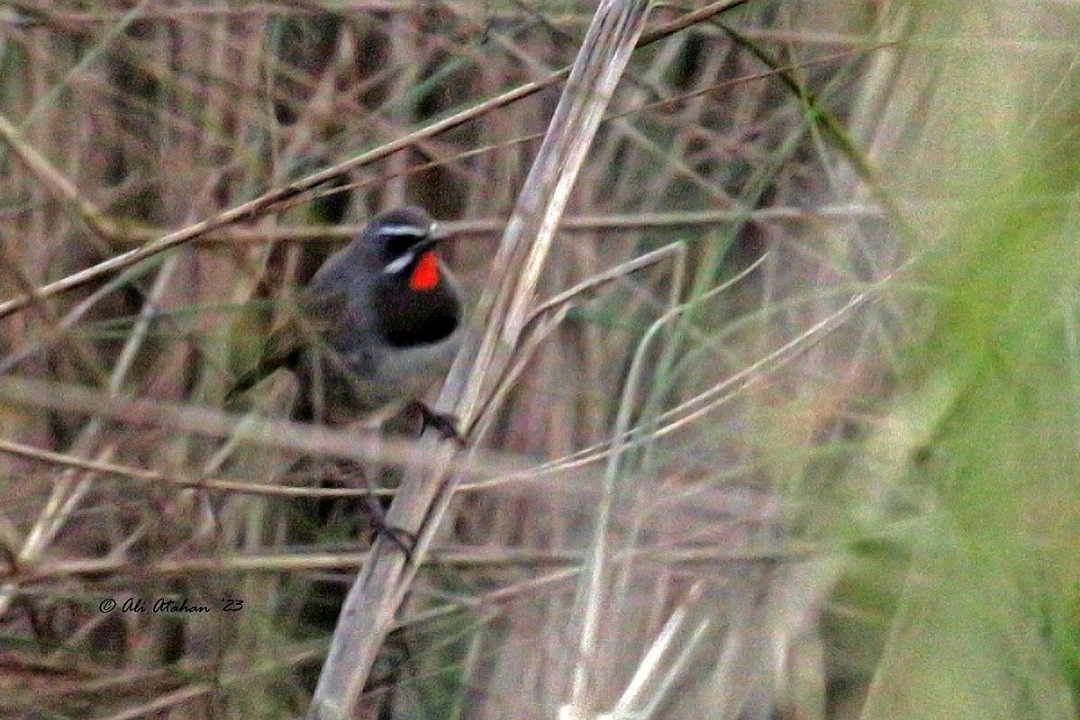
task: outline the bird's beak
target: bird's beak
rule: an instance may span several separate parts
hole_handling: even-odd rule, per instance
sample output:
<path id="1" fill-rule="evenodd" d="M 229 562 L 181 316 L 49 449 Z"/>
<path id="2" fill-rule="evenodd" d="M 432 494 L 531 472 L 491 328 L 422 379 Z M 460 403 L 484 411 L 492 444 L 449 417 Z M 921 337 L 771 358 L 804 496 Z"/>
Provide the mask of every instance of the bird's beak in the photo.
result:
<path id="1" fill-rule="evenodd" d="M 447 240 L 450 236 L 438 223 L 433 222 L 429 227 L 427 236 L 424 239 L 413 246 L 414 253 L 418 255 L 426 251 L 433 249 Z"/>
<path id="2" fill-rule="evenodd" d="M 429 228 L 428 237 L 429 247 L 433 247 L 436 245 L 440 244 L 451 237 L 442 225 L 436 222 L 433 222 Z"/>
<path id="3" fill-rule="evenodd" d="M 402 272 L 424 253 L 432 250 L 450 236 L 442 230 L 438 223 L 432 222 L 425 237 L 411 246 L 408 253 L 392 261 L 383 268 L 383 274 L 396 274 Z"/>

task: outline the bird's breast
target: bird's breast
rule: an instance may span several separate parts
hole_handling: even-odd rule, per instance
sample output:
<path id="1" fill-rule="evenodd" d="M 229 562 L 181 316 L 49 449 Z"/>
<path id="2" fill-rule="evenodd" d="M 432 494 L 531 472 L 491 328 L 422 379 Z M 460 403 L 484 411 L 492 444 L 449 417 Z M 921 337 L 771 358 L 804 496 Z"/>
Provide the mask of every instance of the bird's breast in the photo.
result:
<path id="1" fill-rule="evenodd" d="M 373 298 L 374 327 L 376 332 L 386 344 L 394 348 L 409 349 L 437 345 L 448 339 L 458 330 L 461 323 L 461 303 L 456 290 L 444 277 L 434 288 L 427 290 L 415 290 L 403 284 L 395 283 L 383 285 L 376 289 Z"/>

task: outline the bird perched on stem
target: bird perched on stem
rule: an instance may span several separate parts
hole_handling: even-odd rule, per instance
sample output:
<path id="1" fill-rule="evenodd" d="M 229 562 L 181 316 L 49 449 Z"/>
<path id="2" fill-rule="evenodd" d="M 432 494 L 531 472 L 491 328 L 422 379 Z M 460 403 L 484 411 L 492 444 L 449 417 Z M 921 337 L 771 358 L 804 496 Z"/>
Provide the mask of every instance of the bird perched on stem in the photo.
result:
<path id="1" fill-rule="evenodd" d="M 226 396 L 227 400 L 245 391 L 277 369 L 287 367 L 299 375 L 302 402 L 297 417 L 344 425 L 361 419 L 368 425 L 379 423 L 409 407 L 419 410 L 426 426 L 434 426 L 447 436 L 458 437 L 451 418 L 433 412 L 416 400 L 427 387 L 447 373 L 463 335 L 463 297 L 456 279 L 436 254 L 437 245 L 444 237 L 428 213 L 418 207 L 404 207 L 377 215 L 355 239 L 327 259 L 298 297 L 298 310 L 272 332 L 257 366 L 239 377 Z"/>

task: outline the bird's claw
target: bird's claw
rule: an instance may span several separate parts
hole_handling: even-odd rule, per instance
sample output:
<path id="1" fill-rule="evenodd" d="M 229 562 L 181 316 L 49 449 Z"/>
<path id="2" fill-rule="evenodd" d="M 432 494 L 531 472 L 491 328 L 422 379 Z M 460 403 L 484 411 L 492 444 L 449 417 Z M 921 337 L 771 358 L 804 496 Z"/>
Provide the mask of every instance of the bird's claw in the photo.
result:
<path id="1" fill-rule="evenodd" d="M 447 413 L 440 413 L 433 410 L 424 403 L 417 401 L 412 401 L 406 406 L 406 411 L 418 414 L 422 420 L 421 433 L 429 429 L 436 430 L 444 440 L 452 439 L 461 447 L 466 447 L 467 443 L 457 428 L 458 419 L 454 415 Z"/>
<path id="2" fill-rule="evenodd" d="M 405 557 L 405 564 L 411 563 L 413 557 L 413 553 L 418 541 L 418 536 L 409 531 L 380 522 L 375 525 L 374 529 L 376 537 L 382 537 L 386 539 L 393 545 L 402 551 Z"/>

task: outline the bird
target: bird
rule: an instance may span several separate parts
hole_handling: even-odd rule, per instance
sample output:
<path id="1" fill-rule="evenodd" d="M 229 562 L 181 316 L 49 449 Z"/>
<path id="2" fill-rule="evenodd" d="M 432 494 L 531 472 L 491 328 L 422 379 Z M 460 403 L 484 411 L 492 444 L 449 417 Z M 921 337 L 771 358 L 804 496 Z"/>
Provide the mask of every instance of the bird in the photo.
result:
<path id="1" fill-rule="evenodd" d="M 296 417 L 325 423 L 376 426 L 409 408 L 419 410 L 424 424 L 460 441 L 452 417 L 434 412 L 418 400 L 423 391 L 447 373 L 464 335 L 464 295 L 455 276 L 436 253 L 438 244 L 447 237 L 423 208 L 408 206 L 377 214 L 356 237 L 326 260 L 297 297 L 297 309 L 273 330 L 255 367 L 239 376 L 226 395 L 226 402 L 243 393 L 282 366 L 295 372 L 300 382 L 301 400 Z"/>

